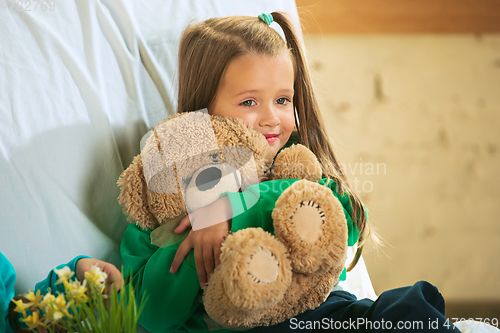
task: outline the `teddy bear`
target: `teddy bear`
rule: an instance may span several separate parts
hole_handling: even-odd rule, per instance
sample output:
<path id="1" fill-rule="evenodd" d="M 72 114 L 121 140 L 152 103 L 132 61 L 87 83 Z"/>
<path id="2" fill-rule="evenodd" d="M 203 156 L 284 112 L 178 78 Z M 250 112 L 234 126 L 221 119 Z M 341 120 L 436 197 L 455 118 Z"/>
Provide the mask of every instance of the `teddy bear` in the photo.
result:
<path id="1" fill-rule="evenodd" d="M 222 244 L 220 261 L 203 292 L 203 302 L 207 313 L 216 323 L 228 328 L 248 328 L 274 325 L 322 304 L 339 278 L 345 264 L 347 249 L 347 227 L 343 207 L 328 187 L 317 183 L 321 176 L 321 168 L 314 154 L 303 145 L 295 145 L 281 150 L 275 158 L 264 136 L 245 125 L 242 120 L 210 115 L 204 110 L 174 115 L 158 124 L 130 166 L 123 172 L 118 181 L 121 190 L 119 201 L 129 220 L 145 229 L 155 229 L 151 234 L 152 243 L 161 247 L 175 236 L 173 230 L 184 216 L 215 201 L 225 192 L 243 192 L 252 185 L 276 179 L 298 179 L 280 195 L 272 212 L 274 235 L 259 228 L 247 228 L 229 234 Z M 247 202 L 247 207 L 255 203 Z"/>

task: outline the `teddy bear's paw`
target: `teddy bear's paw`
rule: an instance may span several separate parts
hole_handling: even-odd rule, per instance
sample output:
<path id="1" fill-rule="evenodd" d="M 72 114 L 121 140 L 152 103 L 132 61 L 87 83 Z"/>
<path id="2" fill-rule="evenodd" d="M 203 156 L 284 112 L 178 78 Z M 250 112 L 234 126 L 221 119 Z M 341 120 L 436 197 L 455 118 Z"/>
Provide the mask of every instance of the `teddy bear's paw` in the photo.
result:
<path id="1" fill-rule="evenodd" d="M 282 150 L 277 156 L 274 163 L 274 166 L 268 179 L 305 179 L 316 182 L 320 180 L 322 175 L 321 167 L 315 155 L 306 147 L 300 144 L 296 144 Z"/>
<path id="2" fill-rule="evenodd" d="M 249 255 L 247 259 L 247 273 L 254 282 L 258 284 L 268 284 L 277 280 L 279 264 L 274 255 L 271 251 L 262 247 L 255 249 L 255 252 Z"/>
<path id="3" fill-rule="evenodd" d="M 305 180 L 301 180 L 294 183 L 279 197 L 272 215 L 274 221 L 275 235 L 280 240 L 288 247 L 293 270 L 305 274 L 329 271 L 345 263 L 347 248 L 347 225 L 342 205 L 328 187 Z"/>
<path id="4" fill-rule="evenodd" d="M 292 275 L 290 262 L 288 258 L 285 246 L 274 237 L 260 228 L 249 228 L 237 232 L 229 236 L 223 244 L 220 265 L 224 268 L 224 272 L 217 272 L 221 275 L 225 293 L 235 308 L 246 311 L 253 311 L 267 308 L 282 300 L 285 292 L 291 283 Z"/>

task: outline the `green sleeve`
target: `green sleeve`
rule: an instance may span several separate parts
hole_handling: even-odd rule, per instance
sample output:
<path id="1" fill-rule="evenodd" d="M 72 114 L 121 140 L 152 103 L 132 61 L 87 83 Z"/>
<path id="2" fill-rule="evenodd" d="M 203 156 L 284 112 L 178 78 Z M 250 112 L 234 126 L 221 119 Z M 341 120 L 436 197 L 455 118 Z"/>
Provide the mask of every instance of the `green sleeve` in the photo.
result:
<path id="1" fill-rule="evenodd" d="M 349 195 L 345 192 L 341 194 L 338 191 L 336 182 L 330 179 L 327 185 L 332 191 L 342 205 L 346 219 L 348 232 L 348 246 L 352 246 L 355 245 L 359 237 L 359 232 L 356 226 L 353 222 L 351 217 L 353 213 L 352 207 Z M 344 268 L 339 278 L 340 281 L 345 281 L 347 276 L 346 275 L 346 268 Z M 327 179 L 323 179 L 318 182 L 323 185 L 327 183 Z"/>
<path id="2" fill-rule="evenodd" d="M 16 279 L 16 274 L 13 267 L 4 255 L 0 251 L 0 314 L 2 317 L 0 320 L 0 332 L 12 332 L 8 323 L 8 309 L 10 302 L 11 298 L 14 297 L 15 292 L 14 290 L 14 286 Z"/>
<path id="3" fill-rule="evenodd" d="M 57 274 L 55 272 L 53 268 L 49 273 L 46 279 L 39 282 L 35 285 L 35 292 L 40 290 L 41 294 L 43 295 L 49 292 L 49 289 L 54 295 L 58 292 L 64 293 L 64 288 L 63 284 L 56 285 L 58 278 Z M 62 264 L 56 267 L 56 269 L 61 269 L 66 266 L 68 266 L 76 274 L 76 268 L 76 264 L 79 259 L 85 258 L 89 258 L 91 257 L 81 255 L 76 257 L 66 264 Z M 72 278 L 76 279 L 76 275 L 75 276 Z"/>
<path id="4" fill-rule="evenodd" d="M 327 185 L 331 189 L 333 193 L 343 206 L 344 212 L 346 219 L 348 230 L 348 246 L 354 246 L 359 238 L 359 232 L 355 224 L 352 220 L 353 209 L 351 204 L 349 195 L 346 193 L 339 194 L 337 188 L 337 184 L 334 180 L 330 180 Z M 318 182 L 322 185 L 326 184 L 327 179 L 323 179 Z"/>
<path id="5" fill-rule="evenodd" d="M 227 192 L 223 194 L 228 196 L 231 203 L 233 213 L 231 231 L 235 232 L 244 229 L 254 227 L 259 227 L 274 235 L 273 223 L 271 214 L 275 206 L 276 201 L 283 191 L 299 179 L 286 179 L 284 180 L 276 180 L 268 181 L 250 186 L 242 192 Z"/>
<path id="6" fill-rule="evenodd" d="M 298 179 L 286 179 L 282 180 L 275 180 L 263 182 L 255 185 L 249 186 L 245 191 L 236 193 L 228 192 L 224 194 L 228 196 L 232 206 L 233 214 L 231 231 L 235 232 L 239 230 L 251 227 L 260 227 L 269 232 L 274 233 L 271 214 L 275 206 L 276 201 L 282 193 Z M 346 193 L 338 194 L 337 187 L 336 181 L 330 180 L 328 186 L 343 206 L 348 228 L 348 246 L 352 246 L 358 241 L 359 233 L 351 218 L 352 212 L 352 208 L 349 197 Z M 328 179 L 322 179 L 318 182 L 324 186 Z"/>
<path id="7" fill-rule="evenodd" d="M 193 251 L 186 257 L 176 273 L 171 274 L 169 270 L 179 245 L 178 243 L 162 248 L 151 244 L 150 234 L 152 230 L 145 230 L 131 223 L 126 230 L 122 240 L 120 249 L 124 267 L 125 277 L 132 275 L 132 284 L 135 289 L 137 299 L 140 300 L 144 293 L 148 298 L 145 307 L 140 317 L 139 322 L 144 328 L 151 332 L 181 332 L 186 331 L 191 332 L 207 330 L 203 317 L 203 307 L 199 301 L 199 295 L 200 289 L 198 277 L 194 263 L 194 255 Z"/>

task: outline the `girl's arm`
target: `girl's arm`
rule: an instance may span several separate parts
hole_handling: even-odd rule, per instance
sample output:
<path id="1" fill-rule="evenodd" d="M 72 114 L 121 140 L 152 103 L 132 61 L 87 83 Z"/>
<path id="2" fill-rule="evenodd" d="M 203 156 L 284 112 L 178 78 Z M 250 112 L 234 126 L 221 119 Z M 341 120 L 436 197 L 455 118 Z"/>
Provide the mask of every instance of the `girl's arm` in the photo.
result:
<path id="1" fill-rule="evenodd" d="M 96 259 L 93 259 L 88 256 L 82 255 L 76 257 L 66 264 L 62 264 L 51 270 L 48 275 L 47 278 L 39 282 L 35 286 L 35 292 L 39 290 L 43 296 L 50 290 L 53 294 L 58 292 L 64 293 L 64 288 L 63 284 L 56 284 L 59 278 L 54 269 L 60 270 L 67 265 L 76 275 L 72 279 L 78 278 L 82 283 L 85 278 L 85 272 L 90 272 L 92 265 L 97 265 L 103 272 L 107 274 L 109 282 L 114 283 L 117 290 L 120 289 L 122 277 L 120 272 L 113 264 Z M 109 293 L 113 288 L 113 284 L 111 285 L 108 291 Z"/>
<path id="2" fill-rule="evenodd" d="M 284 179 L 282 180 L 274 180 L 265 182 L 250 186 L 243 192 L 232 193 L 228 192 L 224 193 L 229 197 L 233 211 L 232 224 L 231 230 L 234 232 L 243 229 L 251 227 L 260 227 L 274 235 L 273 223 L 271 215 L 275 207 L 275 204 L 280 195 L 298 179 Z M 330 180 L 327 185 L 343 206 L 345 216 L 348 228 L 348 246 L 352 246 L 358 241 L 359 233 L 351 218 L 352 212 L 352 208 L 349 197 L 346 193 L 337 194 L 337 185 L 335 181 Z M 324 185 L 327 183 L 327 179 L 321 179 L 318 184 Z"/>
<path id="3" fill-rule="evenodd" d="M 184 257 L 194 248 L 194 252 L 195 264 L 201 289 L 205 286 L 209 277 L 220 263 L 221 245 L 230 230 L 232 212 L 230 203 L 227 197 L 222 197 L 210 205 L 196 210 L 182 219 L 179 225 L 175 230 L 175 233 L 180 234 L 187 230 L 190 225 L 194 227 L 179 247 L 173 260 L 170 272 L 175 273 L 182 262 Z"/>
<path id="4" fill-rule="evenodd" d="M 54 269 L 53 268 L 46 278 L 35 285 L 35 292 L 39 290 L 42 295 L 47 294 L 50 290 L 54 295 L 58 291 L 62 293 L 64 292 L 64 288 L 63 284 L 56 285 L 56 283 L 59 278 Z M 62 264 L 56 267 L 55 269 L 61 269 L 67 265 L 71 270 L 71 271 L 75 272 L 77 263 L 80 259 L 87 258 L 91 258 L 87 256 L 82 255 L 76 257 L 66 264 Z"/>
<path id="5" fill-rule="evenodd" d="M 138 323 L 151 332 L 167 332 L 180 331 L 188 327 L 201 330 L 206 329 L 201 310 L 202 306 L 199 301 L 199 294 L 200 288 L 192 251 L 175 274 L 171 274 L 169 270 L 179 244 L 175 244 L 162 248 L 151 244 L 150 234 L 152 230 L 145 230 L 131 223 L 127 228 L 123 237 L 120 250 L 123 261 L 125 279 L 132 275 L 132 284 L 135 289 L 137 299 L 141 298 L 144 292 L 148 298 Z"/>
<path id="6" fill-rule="evenodd" d="M 11 298 L 14 297 L 15 292 L 14 287 L 16 279 L 16 274 L 13 267 L 4 255 L 0 251 L 0 314 L 3 318 L 0 318 L 0 332 L 12 332 L 8 323 L 8 310 Z"/>

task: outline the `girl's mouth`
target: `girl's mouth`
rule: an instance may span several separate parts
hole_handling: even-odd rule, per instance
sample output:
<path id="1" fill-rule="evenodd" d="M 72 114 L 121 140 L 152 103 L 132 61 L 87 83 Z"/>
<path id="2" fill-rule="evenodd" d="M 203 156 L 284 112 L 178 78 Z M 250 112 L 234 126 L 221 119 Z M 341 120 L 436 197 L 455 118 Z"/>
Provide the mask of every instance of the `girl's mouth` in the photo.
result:
<path id="1" fill-rule="evenodd" d="M 279 134 L 267 134 L 263 135 L 265 136 L 268 143 L 273 143 L 278 140 Z"/>

